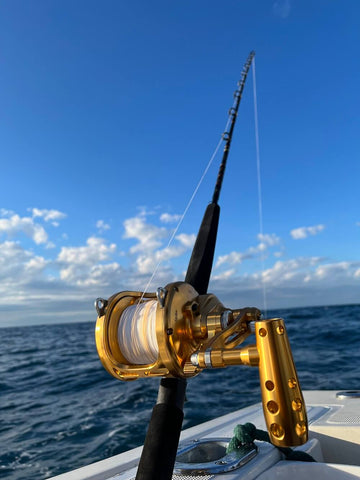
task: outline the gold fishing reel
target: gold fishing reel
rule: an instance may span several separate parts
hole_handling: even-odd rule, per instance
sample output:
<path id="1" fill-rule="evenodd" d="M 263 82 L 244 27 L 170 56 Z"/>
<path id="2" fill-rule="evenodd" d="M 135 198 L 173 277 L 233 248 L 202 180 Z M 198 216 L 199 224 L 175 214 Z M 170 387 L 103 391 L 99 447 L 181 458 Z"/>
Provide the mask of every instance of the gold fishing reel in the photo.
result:
<path id="1" fill-rule="evenodd" d="M 306 411 L 284 323 L 280 318 L 260 320 L 260 312 L 257 308 L 227 309 L 213 294 L 199 295 L 191 285 L 183 282 L 176 282 L 159 289 L 156 294 L 126 291 L 115 294 L 107 300 L 97 298 L 96 305 L 98 316 L 96 327 L 96 345 L 102 364 L 111 375 L 122 380 L 134 380 L 140 377 L 173 377 L 188 378 L 196 375 L 206 368 L 221 368 L 230 365 L 242 365 L 258 366 L 264 414 L 272 444 L 279 446 L 294 446 L 306 443 L 308 433 Z M 252 332 L 256 333 L 256 345 L 239 346 Z"/>

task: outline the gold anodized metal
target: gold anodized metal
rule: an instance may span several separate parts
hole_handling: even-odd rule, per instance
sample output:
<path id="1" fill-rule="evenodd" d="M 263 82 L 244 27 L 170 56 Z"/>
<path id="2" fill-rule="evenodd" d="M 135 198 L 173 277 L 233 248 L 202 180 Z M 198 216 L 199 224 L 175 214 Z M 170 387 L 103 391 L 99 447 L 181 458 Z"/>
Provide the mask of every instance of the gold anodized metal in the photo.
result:
<path id="1" fill-rule="evenodd" d="M 296 371 L 284 322 L 281 318 L 260 320 L 260 311 L 255 308 L 247 308 L 236 310 L 227 310 L 214 295 L 199 295 L 191 285 L 183 282 L 176 282 L 166 286 L 158 300 L 156 312 L 156 335 L 158 346 L 158 358 L 154 363 L 146 365 L 131 364 L 121 352 L 118 341 L 118 329 L 122 314 L 126 308 L 140 302 L 157 299 L 156 295 L 129 291 L 118 293 L 109 299 L 102 316 L 98 317 L 96 327 L 96 345 L 101 361 L 108 372 L 117 378 L 123 380 L 134 380 L 140 377 L 169 376 L 186 378 L 196 375 L 204 368 L 221 368 L 230 365 L 241 365 L 258 366 L 264 414 L 272 444 L 279 446 L 293 446 L 300 445 L 307 441 L 308 432 L 306 410 Z M 251 334 L 250 322 L 255 324 L 256 345 L 248 345 L 239 349 L 240 344 Z"/>
<path id="2" fill-rule="evenodd" d="M 204 295 L 199 295 L 195 301 L 185 306 L 185 310 L 187 315 L 190 319 L 192 334 L 193 337 L 199 340 L 209 340 L 220 332 L 222 331 L 221 316 L 225 309 L 225 308 L 218 298 L 212 294 L 208 294 Z"/>
<path id="3" fill-rule="evenodd" d="M 201 369 L 191 363 L 190 358 L 191 354 L 202 347 L 203 343 L 221 331 L 221 312 L 226 309 L 214 295 L 199 295 L 191 285 L 183 282 L 176 282 L 166 286 L 163 292 L 166 292 L 163 304 L 158 302 L 156 314 L 156 334 L 159 350 L 157 362 L 146 365 L 139 365 L 129 364 L 119 348 L 118 337 L 118 328 L 122 313 L 128 307 L 138 302 L 156 298 L 156 294 L 146 294 L 142 297 L 142 292 L 120 292 L 109 299 L 104 315 L 97 318 L 96 329 L 96 344 L 99 356 L 104 367 L 112 375 L 121 380 L 134 380 L 140 377 L 161 376 L 190 377 L 199 373 Z M 207 315 L 211 315 L 211 319 L 207 326 Z"/>
<path id="4" fill-rule="evenodd" d="M 169 372 L 169 375 L 177 377 L 189 377 L 195 375 L 201 371 L 192 365 L 189 361 L 191 353 L 198 348 L 199 341 L 193 333 L 191 323 L 193 316 L 193 311 L 198 312 L 198 294 L 192 286 L 183 282 L 177 282 L 168 285 L 164 288 L 167 292 L 165 299 L 164 306 L 158 306 L 156 316 L 156 329 L 159 351 L 159 356 Z M 186 363 L 188 368 L 184 369 Z"/>
<path id="5" fill-rule="evenodd" d="M 227 328 L 219 332 L 202 345 L 197 355 L 198 364 L 202 368 L 210 367 L 213 368 L 222 368 L 231 365 L 237 365 L 244 364 L 254 366 L 258 365 L 258 354 L 255 346 L 249 346 L 242 349 L 237 348 L 251 333 L 249 323 L 257 321 L 260 317 L 260 311 L 256 308 L 246 308 L 242 309 L 231 311 L 232 321 Z M 210 365 L 207 363 L 206 356 L 210 356 Z"/>
<path id="6" fill-rule="evenodd" d="M 156 295 L 151 293 L 143 295 L 142 292 L 125 291 L 114 295 L 109 299 L 104 315 L 97 318 L 95 333 L 95 338 L 98 354 L 105 369 L 116 378 L 123 380 L 135 380 L 140 377 L 155 376 L 165 376 L 169 373 L 159 358 L 155 363 L 146 365 L 138 365 L 134 366 L 129 363 L 120 350 L 118 342 L 118 327 L 121 315 L 126 308 L 139 302 L 143 298 L 142 302 L 151 299 L 156 299 Z"/>
<path id="7" fill-rule="evenodd" d="M 239 349 L 231 353 L 232 349 L 244 340 L 251 333 L 248 324 L 251 320 L 256 320 L 261 313 L 256 309 L 247 309 L 231 311 L 226 309 L 218 299 L 213 294 L 199 295 L 191 285 L 183 282 L 176 282 L 165 286 L 163 302 L 158 302 L 156 313 L 156 334 L 158 345 L 158 357 L 156 362 L 146 365 L 136 365 L 129 363 L 121 351 L 118 342 L 118 329 L 121 316 L 126 308 L 139 302 L 157 298 L 155 294 L 145 294 L 143 297 L 141 292 L 120 292 L 109 299 L 104 315 L 98 318 L 96 326 L 96 343 L 100 359 L 108 372 L 120 380 L 132 380 L 142 377 L 159 376 L 190 377 L 199 373 L 206 365 L 194 365 L 189 358 L 195 352 L 199 352 L 200 358 L 206 348 L 211 348 L 214 359 L 214 367 L 221 367 L 232 364 L 249 363 L 244 358 L 251 358 L 251 364 L 255 364 L 254 355 L 239 354 Z M 222 316 L 223 312 L 227 312 L 227 326 L 223 325 Z M 224 350 L 225 361 L 221 358 Z"/>
<path id="8" fill-rule="evenodd" d="M 255 324 L 256 332 L 257 349 L 259 353 L 259 372 L 264 414 L 271 440 L 274 445 L 281 446 L 293 446 L 300 445 L 306 442 L 308 437 L 307 418 L 306 410 L 295 367 L 284 322 L 281 318 L 260 321 Z"/>

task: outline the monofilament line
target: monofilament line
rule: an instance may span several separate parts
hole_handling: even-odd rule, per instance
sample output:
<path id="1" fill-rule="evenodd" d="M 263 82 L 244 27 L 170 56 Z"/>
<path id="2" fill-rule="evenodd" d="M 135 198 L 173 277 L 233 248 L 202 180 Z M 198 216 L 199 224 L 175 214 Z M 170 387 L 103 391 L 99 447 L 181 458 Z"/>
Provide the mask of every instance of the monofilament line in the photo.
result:
<path id="1" fill-rule="evenodd" d="M 259 137 L 258 119 L 257 102 L 256 81 L 256 77 L 255 58 L 253 58 L 252 66 L 253 78 L 253 87 L 254 109 L 255 136 L 256 150 L 257 177 L 258 193 L 259 224 L 261 240 L 263 243 L 263 220 L 262 197 L 261 179 L 260 160 Z M 261 252 L 262 272 L 261 279 L 262 283 L 263 295 L 264 313 L 266 319 L 267 316 L 267 296 L 265 280 L 264 276 L 265 268 L 265 257 L 264 252 L 262 249 Z"/>
<path id="2" fill-rule="evenodd" d="M 185 216 L 193 201 L 214 159 L 224 139 L 221 137 L 207 165 L 193 193 L 182 215 L 165 248 L 165 250 L 169 248 L 182 223 Z M 139 304 L 142 302 L 143 298 L 155 276 L 163 260 L 160 258 L 146 286 L 142 296 L 139 302 Z"/>
<path id="3" fill-rule="evenodd" d="M 232 122 L 232 112 L 235 108 L 239 100 L 235 96 L 232 109 L 230 109 L 224 132 L 221 137 L 206 167 L 191 197 L 174 231 L 171 236 L 165 249 L 169 248 L 179 229 L 187 212 L 190 207 L 193 200 L 196 195 L 198 190 L 212 163 L 219 149 L 222 142 L 225 141 L 224 133 L 228 133 L 228 129 Z M 143 298 L 154 278 L 163 260 L 160 258 L 150 278 L 140 299 L 139 304 L 142 302 Z M 241 90 L 240 93 L 241 96 Z"/>

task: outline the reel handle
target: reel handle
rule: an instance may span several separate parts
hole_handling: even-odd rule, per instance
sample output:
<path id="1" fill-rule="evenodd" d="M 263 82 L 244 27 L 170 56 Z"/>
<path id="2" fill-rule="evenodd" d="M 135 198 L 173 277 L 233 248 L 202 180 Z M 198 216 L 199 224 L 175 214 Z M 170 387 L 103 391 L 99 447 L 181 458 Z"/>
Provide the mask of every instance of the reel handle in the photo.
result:
<path id="1" fill-rule="evenodd" d="M 285 326 L 283 319 L 277 318 L 269 320 L 255 322 L 256 344 L 259 356 L 259 373 L 264 415 L 271 441 L 275 446 L 295 446 L 304 444 L 308 439 L 307 417 L 305 405 L 294 363 Z"/>

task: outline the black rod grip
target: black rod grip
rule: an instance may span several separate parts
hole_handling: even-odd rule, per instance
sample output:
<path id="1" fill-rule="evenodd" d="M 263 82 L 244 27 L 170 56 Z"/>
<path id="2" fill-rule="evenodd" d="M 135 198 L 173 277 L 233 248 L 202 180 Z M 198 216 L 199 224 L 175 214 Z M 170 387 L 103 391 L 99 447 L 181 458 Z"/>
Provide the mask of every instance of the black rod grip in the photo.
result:
<path id="1" fill-rule="evenodd" d="M 183 406 L 185 397 L 186 379 L 170 378 L 165 378 L 161 380 L 157 403 L 153 409 L 143 449 L 136 476 L 136 480 L 171 480 L 179 441 L 183 418 Z"/>

